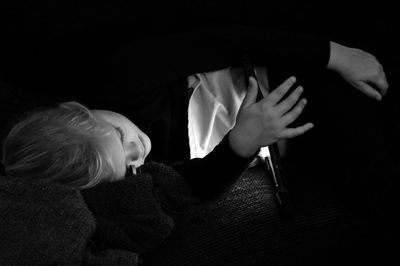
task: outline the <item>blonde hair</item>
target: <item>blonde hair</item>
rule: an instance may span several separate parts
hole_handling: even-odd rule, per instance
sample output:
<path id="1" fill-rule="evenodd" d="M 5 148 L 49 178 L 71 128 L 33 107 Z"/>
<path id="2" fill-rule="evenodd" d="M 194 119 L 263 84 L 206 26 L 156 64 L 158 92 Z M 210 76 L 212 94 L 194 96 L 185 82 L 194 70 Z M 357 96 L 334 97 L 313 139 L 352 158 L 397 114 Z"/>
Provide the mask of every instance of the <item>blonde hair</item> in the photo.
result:
<path id="1" fill-rule="evenodd" d="M 103 180 L 111 178 L 114 173 L 112 165 L 100 142 L 109 133 L 87 107 L 77 102 L 66 102 L 54 108 L 34 112 L 14 126 L 5 139 L 3 145 L 3 156 L 2 161 L 6 175 L 13 177 L 32 178 L 42 179 L 83 189 L 95 186 Z"/>

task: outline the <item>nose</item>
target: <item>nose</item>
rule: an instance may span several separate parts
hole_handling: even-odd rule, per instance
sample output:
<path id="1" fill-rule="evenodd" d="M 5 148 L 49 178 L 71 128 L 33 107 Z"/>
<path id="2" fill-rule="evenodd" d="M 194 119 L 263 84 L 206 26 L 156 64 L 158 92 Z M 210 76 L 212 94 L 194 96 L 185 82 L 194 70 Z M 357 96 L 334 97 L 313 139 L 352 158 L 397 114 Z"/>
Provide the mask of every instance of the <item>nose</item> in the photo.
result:
<path id="1" fill-rule="evenodd" d="M 140 140 L 143 145 L 144 151 L 144 156 L 147 156 L 150 152 L 152 147 L 150 139 L 146 134 L 142 133 L 139 137 Z"/>

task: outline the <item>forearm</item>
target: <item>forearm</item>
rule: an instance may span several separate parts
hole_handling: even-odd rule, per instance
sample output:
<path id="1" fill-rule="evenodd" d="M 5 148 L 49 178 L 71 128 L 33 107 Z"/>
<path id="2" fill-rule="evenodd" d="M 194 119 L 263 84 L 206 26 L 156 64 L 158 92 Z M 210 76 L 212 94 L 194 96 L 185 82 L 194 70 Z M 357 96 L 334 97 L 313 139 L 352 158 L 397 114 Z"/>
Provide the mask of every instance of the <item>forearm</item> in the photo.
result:
<path id="1" fill-rule="evenodd" d="M 173 165 L 174 168 L 185 177 L 191 187 L 198 197 L 204 200 L 210 199 L 228 190 L 233 183 L 239 178 L 248 167 L 251 162 L 254 158 L 255 154 L 247 158 L 237 155 L 231 148 L 229 142 L 229 132 L 220 143 L 215 147 L 213 151 L 203 158 L 197 158 L 181 163 Z"/>
<path id="2" fill-rule="evenodd" d="M 330 41 L 330 51 L 329 58 L 327 66 L 328 69 L 336 71 L 339 67 L 340 63 L 340 55 L 343 54 L 343 49 L 345 48 L 344 46 L 332 41 Z"/>
<path id="3" fill-rule="evenodd" d="M 330 55 L 330 43 L 327 37 L 307 34 L 281 31 L 254 27 L 238 26 L 233 26 L 229 27 L 225 27 L 205 29 L 204 32 L 224 42 L 229 43 L 236 48 L 239 53 L 249 55 L 253 63 L 262 65 L 267 64 L 271 66 L 287 64 L 300 67 L 324 69 L 327 67 Z"/>
<path id="4" fill-rule="evenodd" d="M 206 28 L 193 32 L 158 36 L 130 42 L 121 47 L 110 56 L 99 66 L 96 77 L 103 81 L 106 77 L 106 83 L 112 82 L 115 87 L 127 87 L 131 88 L 143 86 L 155 86 L 173 81 L 197 73 L 213 71 L 227 67 L 239 62 L 244 54 L 249 55 L 253 63 L 263 65 L 267 64 L 272 66 L 289 64 L 303 68 L 325 68 L 328 63 L 330 52 L 330 45 L 327 39 L 309 35 L 285 32 L 260 28 L 239 26 L 221 27 Z M 98 86 L 103 86 L 103 82 L 99 82 Z"/>

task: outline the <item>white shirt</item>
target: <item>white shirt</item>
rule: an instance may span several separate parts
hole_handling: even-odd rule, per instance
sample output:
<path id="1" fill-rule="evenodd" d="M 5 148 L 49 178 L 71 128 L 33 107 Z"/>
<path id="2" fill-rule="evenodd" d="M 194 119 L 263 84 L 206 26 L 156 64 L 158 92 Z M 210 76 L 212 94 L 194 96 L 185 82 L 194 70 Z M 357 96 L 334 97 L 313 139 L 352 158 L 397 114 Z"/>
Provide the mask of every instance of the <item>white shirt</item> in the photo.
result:
<path id="1" fill-rule="evenodd" d="M 189 101 L 188 114 L 188 127 L 190 154 L 190 158 L 202 158 L 214 149 L 214 148 L 233 127 L 235 124 L 237 115 L 241 104 L 246 94 L 247 89 L 244 72 L 242 68 L 235 68 L 229 67 L 224 69 L 212 72 L 204 73 L 199 73 L 188 77 L 188 83 L 190 88 L 194 89 Z M 257 67 L 255 70 L 263 96 L 267 95 L 268 89 L 268 81 L 266 69 Z"/>

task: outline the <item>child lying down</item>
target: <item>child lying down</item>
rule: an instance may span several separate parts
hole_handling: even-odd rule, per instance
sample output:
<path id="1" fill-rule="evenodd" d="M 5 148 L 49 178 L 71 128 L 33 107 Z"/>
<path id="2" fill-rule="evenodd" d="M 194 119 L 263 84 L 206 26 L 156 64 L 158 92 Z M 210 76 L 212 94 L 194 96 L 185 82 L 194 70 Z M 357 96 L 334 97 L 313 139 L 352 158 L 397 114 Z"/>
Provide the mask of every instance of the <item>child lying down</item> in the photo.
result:
<path id="1" fill-rule="evenodd" d="M 309 123 L 296 128 L 287 128 L 301 113 L 306 103 L 306 99 L 300 99 L 303 88 L 298 86 L 287 98 L 281 100 L 295 82 L 295 78 L 291 77 L 265 98 L 256 103 L 257 91 L 256 80 L 250 78 L 248 91 L 239 111 L 236 124 L 211 153 L 203 158 L 198 158 L 170 166 L 152 162 L 148 163 L 144 161 L 151 150 L 151 142 L 148 136 L 126 117 L 118 113 L 104 110 L 91 110 L 76 102 L 63 103 L 56 107 L 34 112 L 14 126 L 5 140 L 3 148 L 4 154 L 2 162 L 7 176 L 16 178 L 39 179 L 80 189 L 94 214 L 105 217 L 127 232 L 134 239 L 140 238 L 144 246 L 137 245 L 137 252 L 145 252 L 159 245 L 170 232 L 173 226 L 173 221 L 169 215 L 189 204 L 212 198 L 227 190 L 246 169 L 257 154 L 260 148 L 271 144 L 280 139 L 291 138 L 302 134 L 311 129 L 313 125 Z"/>

